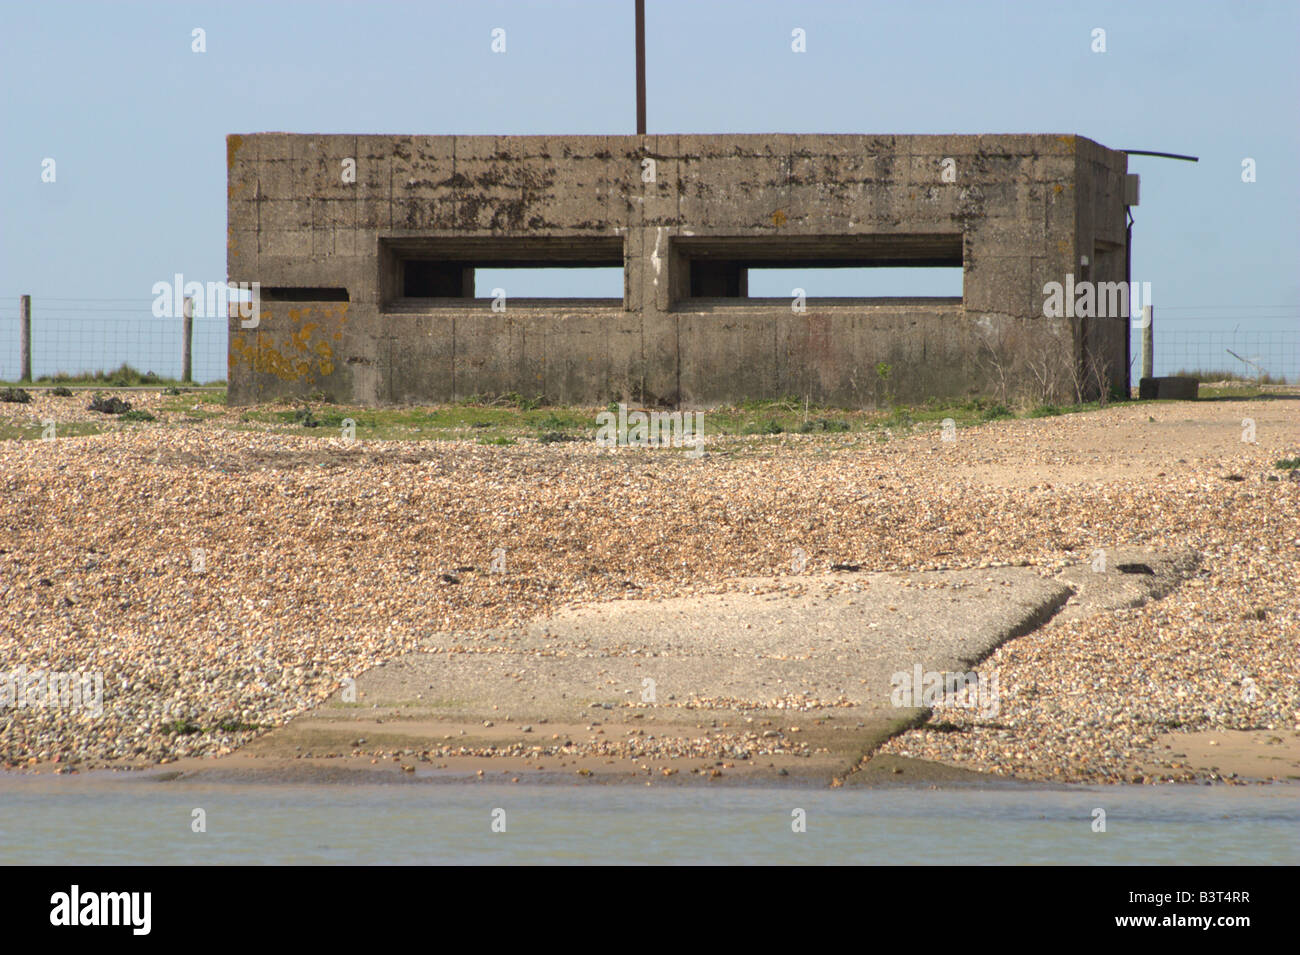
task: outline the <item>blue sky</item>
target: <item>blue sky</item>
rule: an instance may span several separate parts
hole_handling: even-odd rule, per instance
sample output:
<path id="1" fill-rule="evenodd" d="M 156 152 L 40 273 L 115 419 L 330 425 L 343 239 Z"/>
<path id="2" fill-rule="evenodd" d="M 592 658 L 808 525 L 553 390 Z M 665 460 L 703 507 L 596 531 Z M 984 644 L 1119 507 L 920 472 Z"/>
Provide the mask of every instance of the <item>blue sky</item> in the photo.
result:
<path id="1" fill-rule="evenodd" d="M 93 321 L 73 299 L 115 299 L 125 309 L 148 306 L 152 284 L 179 272 L 200 282 L 225 278 L 225 134 L 261 131 L 448 134 L 623 133 L 635 131 L 632 1 L 271 3 L 8 3 L 0 53 L 5 94 L 0 105 L 0 374 L 6 374 L 17 295 L 31 293 L 41 314 Z M 647 0 L 649 132 L 1079 133 L 1109 146 L 1195 154 L 1200 164 L 1133 157 L 1129 169 L 1142 175 L 1132 277 L 1152 282 L 1159 330 L 1254 328 L 1294 333 L 1300 322 L 1300 180 L 1294 165 L 1300 153 L 1300 5 L 1294 2 L 1056 3 Z M 789 34 L 797 26 L 807 33 L 807 53 L 792 54 Z M 505 55 L 489 50 L 494 26 L 508 31 Z M 1092 29 L 1106 29 L 1106 53 L 1090 51 Z M 206 53 L 190 52 L 194 27 L 206 30 Z M 1245 156 L 1257 163 L 1257 182 L 1240 181 Z M 57 182 L 40 181 L 44 158 L 56 160 Z"/>

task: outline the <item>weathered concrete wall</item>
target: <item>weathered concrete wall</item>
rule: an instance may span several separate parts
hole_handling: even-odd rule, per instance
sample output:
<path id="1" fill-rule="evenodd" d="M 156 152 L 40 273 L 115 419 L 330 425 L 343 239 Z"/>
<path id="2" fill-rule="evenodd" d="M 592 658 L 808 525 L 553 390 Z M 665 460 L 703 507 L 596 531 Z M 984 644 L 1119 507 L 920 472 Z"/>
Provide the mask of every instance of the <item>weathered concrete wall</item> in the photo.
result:
<path id="1" fill-rule="evenodd" d="M 1081 256 L 1089 256 L 1089 265 L 1076 270 L 1076 274 L 1097 284 L 1125 282 L 1126 222 L 1123 200 L 1126 165 L 1115 165 L 1115 153 L 1087 140 L 1079 139 L 1078 218 L 1076 225 L 1076 241 Z M 1081 319 L 1075 361 L 1084 383 L 1086 395 L 1095 395 L 1098 390 L 1126 382 L 1128 371 L 1124 366 L 1129 334 L 1129 315 Z"/>
<path id="2" fill-rule="evenodd" d="M 262 284 L 263 303 L 255 329 L 231 319 L 229 380 L 232 404 L 314 393 L 362 403 L 415 403 L 510 391 L 560 402 L 599 404 L 622 398 L 650 404 L 704 405 L 791 394 L 844 406 L 997 392 L 1000 380 L 1060 398 L 1070 395 L 1088 349 L 1119 367 L 1125 338 L 1108 325 L 1042 318 L 1044 284 L 1087 267 L 1123 279 L 1125 156 L 1073 135 L 911 136 L 803 135 L 493 137 L 327 136 L 267 133 L 228 137 L 228 279 Z M 808 299 L 806 313 L 793 313 L 788 300 L 691 297 L 690 269 L 702 275 L 724 252 L 734 258 L 797 256 L 807 265 L 866 256 L 876 263 L 955 256 L 965 271 L 962 300 Z M 498 313 L 485 298 L 405 298 L 400 274 L 408 258 L 422 256 L 464 262 L 540 257 L 621 259 L 626 277 L 623 302 L 510 302 Z M 891 365 L 887 395 L 875 368 L 880 361 Z M 653 182 L 643 181 L 647 158 L 655 163 Z M 944 181 L 945 159 L 950 159 L 955 181 Z"/>

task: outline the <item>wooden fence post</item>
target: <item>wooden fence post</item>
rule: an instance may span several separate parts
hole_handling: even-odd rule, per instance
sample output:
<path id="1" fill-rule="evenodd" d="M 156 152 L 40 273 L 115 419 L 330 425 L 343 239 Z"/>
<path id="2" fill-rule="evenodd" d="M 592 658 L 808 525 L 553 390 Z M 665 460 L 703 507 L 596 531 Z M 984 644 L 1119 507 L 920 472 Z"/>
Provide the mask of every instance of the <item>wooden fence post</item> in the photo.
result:
<path id="1" fill-rule="evenodd" d="M 193 309 L 194 301 L 192 296 L 185 296 L 183 307 L 183 356 L 182 381 L 186 383 L 192 382 L 192 348 L 193 326 Z"/>
<path id="2" fill-rule="evenodd" d="M 20 300 L 20 380 L 24 382 L 31 382 L 32 378 L 31 343 L 31 295 L 21 295 Z"/>

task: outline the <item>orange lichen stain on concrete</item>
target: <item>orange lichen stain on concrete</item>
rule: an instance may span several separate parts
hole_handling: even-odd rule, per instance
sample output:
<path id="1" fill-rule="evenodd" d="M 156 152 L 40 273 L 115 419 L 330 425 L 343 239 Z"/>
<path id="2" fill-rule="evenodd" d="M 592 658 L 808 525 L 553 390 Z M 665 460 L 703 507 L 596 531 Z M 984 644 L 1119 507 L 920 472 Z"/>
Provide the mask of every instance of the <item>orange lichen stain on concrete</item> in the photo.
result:
<path id="1" fill-rule="evenodd" d="M 771 216 L 773 224 L 778 227 L 784 225 L 787 221 L 787 217 L 783 210 L 778 209 Z"/>
<path id="2" fill-rule="evenodd" d="M 295 369 L 279 352 L 268 336 L 254 335 L 252 344 L 242 334 L 231 337 L 229 360 L 229 364 L 232 369 L 241 364 L 249 366 L 256 372 L 272 374 L 284 380 L 293 380 L 296 376 Z"/>
<path id="3" fill-rule="evenodd" d="M 244 335 L 237 334 L 231 337 L 228 358 L 228 366 L 232 371 L 241 363 L 249 365 L 253 364 L 253 355 Z"/>
<path id="4" fill-rule="evenodd" d="M 1053 190 L 1056 194 L 1060 194 L 1065 190 L 1062 184 L 1058 183 L 1054 185 Z"/>
<path id="5" fill-rule="evenodd" d="M 289 359 L 282 355 L 273 342 L 266 337 L 259 336 L 258 348 L 254 367 L 256 371 L 274 375 L 284 381 L 303 380 L 308 367 L 305 363 L 301 363 L 297 366 Z"/>
<path id="6" fill-rule="evenodd" d="M 309 322 L 302 326 L 299 330 L 292 333 L 290 337 L 298 351 L 307 351 L 308 349 L 313 330 L 319 327 L 317 323 Z"/>
<path id="7" fill-rule="evenodd" d="M 282 343 L 285 348 L 292 347 L 294 353 L 292 357 L 285 354 L 269 333 L 257 334 L 255 344 L 250 344 L 243 335 L 231 336 L 230 363 L 232 367 L 241 362 L 251 365 L 255 371 L 274 375 L 284 381 L 314 382 L 317 378 L 332 374 L 335 368 L 333 347 L 323 336 L 313 341 L 313 335 L 322 329 L 322 322 L 334 327 L 346 321 L 348 303 L 291 308 L 286 314 L 292 323 L 301 327 L 288 332 L 288 341 Z M 270 326 L 271 311 L 264 306 L 261 315 Z M 334 332 L 334 339 L 341 339 L 341 333 Z M 323 321 L 306 321 L 310 317 Z"/>
<path id="8" fill-rule="evenodd" d="M 249 183 L 242 181 L 235 181 L 229 174 L 233 168 L 237 154 L 244 144 L 244 136 L 237 134 L 227 135 L 227 167 L 228 171 L 227 184 L 228 198 L 233 198 L 238 193 L 246 191 L 249 187 Z"/>
<path id="9" fill-rule="evenodd" d="M 1066 134 L 1057 136 L 1056 138 L 1067 146 L 1067 152 L 1073 154 L 1077 148 L 1077 136 L 1070 134 Z"/>

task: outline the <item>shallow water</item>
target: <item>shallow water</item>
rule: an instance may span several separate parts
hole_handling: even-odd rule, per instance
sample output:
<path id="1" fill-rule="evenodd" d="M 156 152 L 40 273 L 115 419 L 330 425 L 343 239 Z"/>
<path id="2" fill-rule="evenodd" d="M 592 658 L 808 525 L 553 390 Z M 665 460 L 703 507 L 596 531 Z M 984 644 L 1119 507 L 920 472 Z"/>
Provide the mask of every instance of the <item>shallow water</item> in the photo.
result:
<path id="1" fill-rule="evenodd" d="M 158 782 L 139 779 L 63 779 L 12 777 L 0 779 L 0 864 L 234 863 L 238 864 L 423 863 L 843 863 L 1300 864 L 1300 787 L 1110 787 L 1059 789 L 842 789 L 637 787 L 587 784 L 520 785 L 462 782 L 431 785 Z M 207 832 L 194 833 L 190 825 L 196 808 L 205 810 Z M 806 811 L 807 832 L 792 832 L 793 809 Z M 1093 832 L 1093 811 L 1106 810 L 1106 832 Z M 505 832 L 492 832 L 494 809 L 504 809 Z"/>

